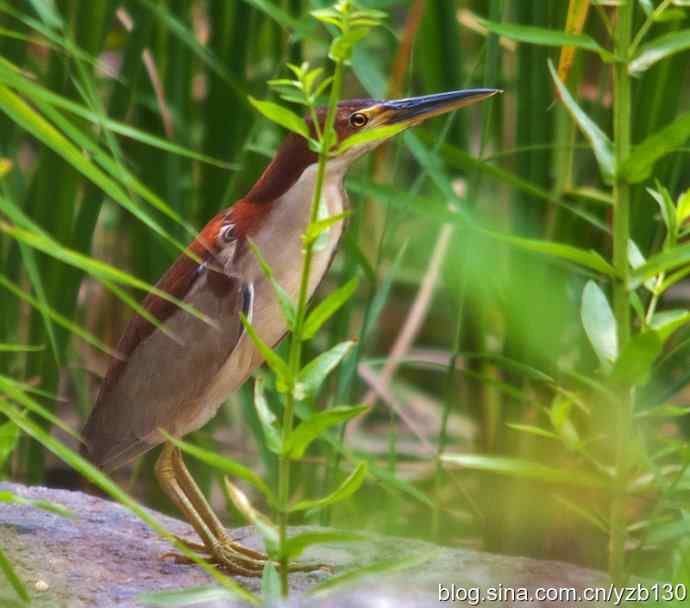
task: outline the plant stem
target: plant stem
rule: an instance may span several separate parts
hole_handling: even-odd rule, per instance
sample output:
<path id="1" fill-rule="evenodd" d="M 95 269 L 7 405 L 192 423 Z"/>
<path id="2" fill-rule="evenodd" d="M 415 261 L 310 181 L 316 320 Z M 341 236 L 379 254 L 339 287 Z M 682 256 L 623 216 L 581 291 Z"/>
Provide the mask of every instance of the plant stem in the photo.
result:
<path id="1" fill-rule="evenodd" d="M 644 321 L 646 325 L 649 325 L 656 311 L 656 309 L 662 290 L 662 285 L 666 275 L 664 271 L 655 277 L 654 282 L 654 290 L 648 306 Z"/>
<path id="2" fill-rule="evenodd" d="M 671 4 L 672 0 L 663 0 L 649 15 L 638 31 L 632 43 L 628 49 L 628 56 L 633 56 L 637 50 L 638 47 L 651 26 L 655 21 Z"/>
<path id="3" fill-rule="evenodd" d="M 289 383 L 284 405 L 282 429 L 282 442 L 284 446 L 293 427 L 295 403 L 294 391 L 296 378 L 301 368 L 302 340 L 302 332 L 307 310 L 309 282 L 313 257 L 313 242 L 305 240 L 302 272 L 294 325 L 291 338 L 288 358 L 289 374 Z M 316 181 L 310 211 L 309 223 L 312 224 L 317 221 L 331 141 L 330 136 L 334 122 L 337 103 L 342 85 L 342 61 L 336 61 L 325 126 L 320 134 L 320 146 Z M 291 462 L 289 456 L 281 454 L 279 458 L 278 475 L 278 499 L 279 511 L 278 515 L 280 562 L 281 594 L 284 598 L 288 596 L 288 559 L 284 550 L 287 536 L 288 508 L 290 489 Z"/>
<path id="4" fill-rule="evenodd" d="M 446 373 L 445 384 L 445 393 L 444 404 L 438 438 L 437 450 L 435 455 L 434 478 L 434 503 L 432 514 L 431 530 L 433 539 L 440 543 L 440 522 L 443 485 L 443 468 L 441 458 L 447 444 L 447 428 L 449 416 L 456 385 L 455 381 L 457 372 L 456 367 L 459 356 L 462 337 L 466 281 L 464 273 L 460 280 L 459 301 L 456 313 L 456 324 L 453 341 L 451 355 Z"/>
<path id="5" fill-rule="evenodd" d="M 624 579 L 626 530 L 625 515 L 626 490 L 629 465 L 627 451 L 627 443 L 631 435 L 632 419 L 632 395 L 630 389 L 624 389 L 617 404 L 616 453 L 616 474 L 614 494 L 610 512 L 609 573 L 615 583 L 619 583 Z M 614 285 L 613 298 L 620 351 L 624 348 L 630 336 L 629 272 L 628 245 L 630 230 L 630 186 L 619 172 L 614 181 L 613 261 L 617 276 Z M 627 70 L 634 6 L 631 1 L 618 8 L 618 20 L 615 31 L 615 51 L 618 61 L 614 66 L 614 150 L 617 169 L 622 167 L 630 152 L 631 98 L 631 82 Z"/>

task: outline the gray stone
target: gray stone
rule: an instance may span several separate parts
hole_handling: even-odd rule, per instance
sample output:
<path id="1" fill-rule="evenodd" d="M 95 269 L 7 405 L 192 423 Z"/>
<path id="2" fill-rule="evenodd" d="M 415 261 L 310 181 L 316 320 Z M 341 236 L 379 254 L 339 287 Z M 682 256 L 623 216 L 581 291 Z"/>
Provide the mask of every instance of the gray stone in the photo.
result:
<path id="1" fill-rule="evenodd" d="M 34 607 L 137 607 L 144 605 L 138 598 L 142 593 L 211 585 L 211 578 L 195 565 L 178 564 L 160 557 L 172 548 L 124 507 L 106 500 L 81 493 L 4 483 L 0 488 L 30 499 L 41 499 L 61 504 L 77 516 L 69 519 L 25 504 L 0 503 L 0 544 L 31 591 Z M 290 575 L 291 597 L 289 605 L 295 608 L 405 608 L 447 605 L 461 606 L 479 605 L 474 593 L 502 593 L 498 600 L 484 602 L 485 606 L 591 606 L 605 603 L 535 600 L 536 589 L 549 588 L 551 593 L 582 593 L 586 587 L 606 587 L 610 584 L 604 574 L 563 563 L 495 555 L 455 548 L 438 547 L 425 542 L 371 535 L 366 542 L 334 543 L 308 548 L 303 560 L 332 564 L 333 572 L 295 573 Z M 312 586 L 357 566 L 398 561 L 398 567 L 351 580 L 348 584 L 336 587 L 327 595 L 315 597 L 306 594 Z M 151 512 L 164 527 L 173 533 L 192 539 L 194 535 L 189 526 L 170 517 Z M 233 536 L 248 546 L 259 548 L 261 543 L 252 527 L 233 529 Z M 218 599 L 205 601 L 202 608 L 232 608 L 245 605 L 238 600 Z M 9 605 L 14 593 L 0 572 L 0 606 Z M 259 580 L 240 578 L 236 580 L 252 592 L 258 592 Z M 439 593 L 446 595 L 454 590 L 455 601 L 439 601 Z M 296 527 L 291 529 L 292 534 L 314 528 Z M 530 593 L 531 601 L 522 601 L 520 595 Z"/>

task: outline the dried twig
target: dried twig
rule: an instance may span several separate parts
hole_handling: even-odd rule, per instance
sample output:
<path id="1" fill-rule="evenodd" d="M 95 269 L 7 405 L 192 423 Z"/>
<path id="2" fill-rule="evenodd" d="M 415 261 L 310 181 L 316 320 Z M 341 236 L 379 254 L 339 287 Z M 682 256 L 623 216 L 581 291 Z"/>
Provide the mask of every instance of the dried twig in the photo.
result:
<path id="1" fill-rule="evenodd" d="M 359 375 L 381 398 L 400 418 L 419 439 L 425 450 L 430 453 L 434 453 L 434 447 L 419 425 L 409 416 L 404 407 L 400 404 L 391 390 L 371 368 L 363 362 L 358 365 L 358 371 Z M 355 425 L 352 424 L 348 426 L 348 433 L 355 431 Z"/>
<path id="2" fill-rule="evenodd" d="M 381 371 L 380 378 L 381 385 L 385 390 L 393 377 L 402 360 L 414 342 L 427 315 L 436 282 L 449 245 L 453 229 L 450 225 L 444 225 L 441 230 L 424 277 L 410 311 Z M 370 390 L 362 402 L 368 405 L 372 405 L 376 402 L 378 390 Z"/>
<path id="3" fill-rule="evenodd" d="M 142 52 L 142 58 L 148 75 L 153 87 L 161 115 L 165 134 L 168 139 L 174 138 L 174 125 L 171 112 L 166 102 L 165 93 L 162 81 L 159 76 L 155 61 L 151 52 L 147 47 Z M 116 16 L 127 32 L 131 32 L 134 26 L 134 23 L 129 13 L 120 7 L 116 12 Z"/>

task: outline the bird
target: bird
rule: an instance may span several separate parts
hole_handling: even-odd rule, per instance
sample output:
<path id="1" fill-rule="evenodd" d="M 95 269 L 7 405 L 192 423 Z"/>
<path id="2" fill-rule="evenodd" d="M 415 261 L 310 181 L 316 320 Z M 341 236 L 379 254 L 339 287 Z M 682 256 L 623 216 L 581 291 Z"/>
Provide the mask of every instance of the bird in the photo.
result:
<path id="1" fill-rule="evenodd" d="M 93 407 L 81 433 L 83 456 L 108 473 L 163 443 L 154 471 L 161 487 L 199 536 L 201 544 L 184 541 L 189 548 L 204 554 L 207 560 L 232 575 L 261 576 L 267 556 L 233 540 L 188 471 L 181 453 L 165 436 L 181 437 L 204 426 L 214 416 L 222 403 L 264 362 L 261 354 L 243 327 L 242 313 L 265 343 L 274 348 L 289 331 L 272 287 L 249 244 L 253 243 L 272 270 L 272 275 L 294 302 L 299 291 L 304 248 L 302 237 L 308 225 L 317 174 L 318 156 L 304 136 L 290 131 L 253 187 L 242 198 L 212 218 L 157 282 L 156 287 L 204 314 L 205 320 L 154 292 L 147 294 L 141 306 L 158 322 L 154 324 L 139 314 L 132 317 L 119 341 Z M 333 126 L 339 143 L 357 133 L 387 125 L 397 125 L 396 133 L 434 117 L 491 97 L 501 90 L 488 88 L 475 88 L 393 100 L 353 99 L 337 103 Z M 329 217 L 341 215 L 351 207 L 342 181 L 353 162 L 385 141 L 360 138 L 361 142 L 327 158 L 321 204 Z M 308 297 L 312 296 L 328 271 L 344 231 L 343 222 L 333 222 L 314 254 L 308 284 Z M 322 107 L 313 115 L 322 133 L 328 111 Z M 317 130 L 309 116 L 305 119 L 313 135 Z M 292 564 L 291 568 L 308 570 L 308 565 Z"/>

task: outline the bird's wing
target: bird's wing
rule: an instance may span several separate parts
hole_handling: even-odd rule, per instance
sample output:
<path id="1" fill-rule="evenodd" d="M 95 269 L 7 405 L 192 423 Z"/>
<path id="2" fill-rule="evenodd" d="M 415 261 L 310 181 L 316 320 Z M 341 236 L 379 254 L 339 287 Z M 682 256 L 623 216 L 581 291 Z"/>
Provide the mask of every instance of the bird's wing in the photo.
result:
<path id="1" fill-rule="evenodd" d="M 235 348 L 243 332 L 239 314 L 242 310 L 248 317 L 251 310 L 251 286 L 232 276 L 211 268 L 211 264 L 197 262 L 183 253 L 159 282 L 157 286 L 193 306 L 211 320 L 210 324 L 182 310 L 174 304 L 150 294 L 144 301 L 144 307 L 157 318 L 172 337 L 137 315 L 131 320 L 118 346 L 123 359 L 114 359 L 102 386 L 96 403 L 83 432 L 87 456 L 97 465 L 111 470 L 158 444 L 162 440 L 156 431 L 160 428 L 172 433 L 191 424 L 199 414 L 200 398 L 220 368 Z"/>

